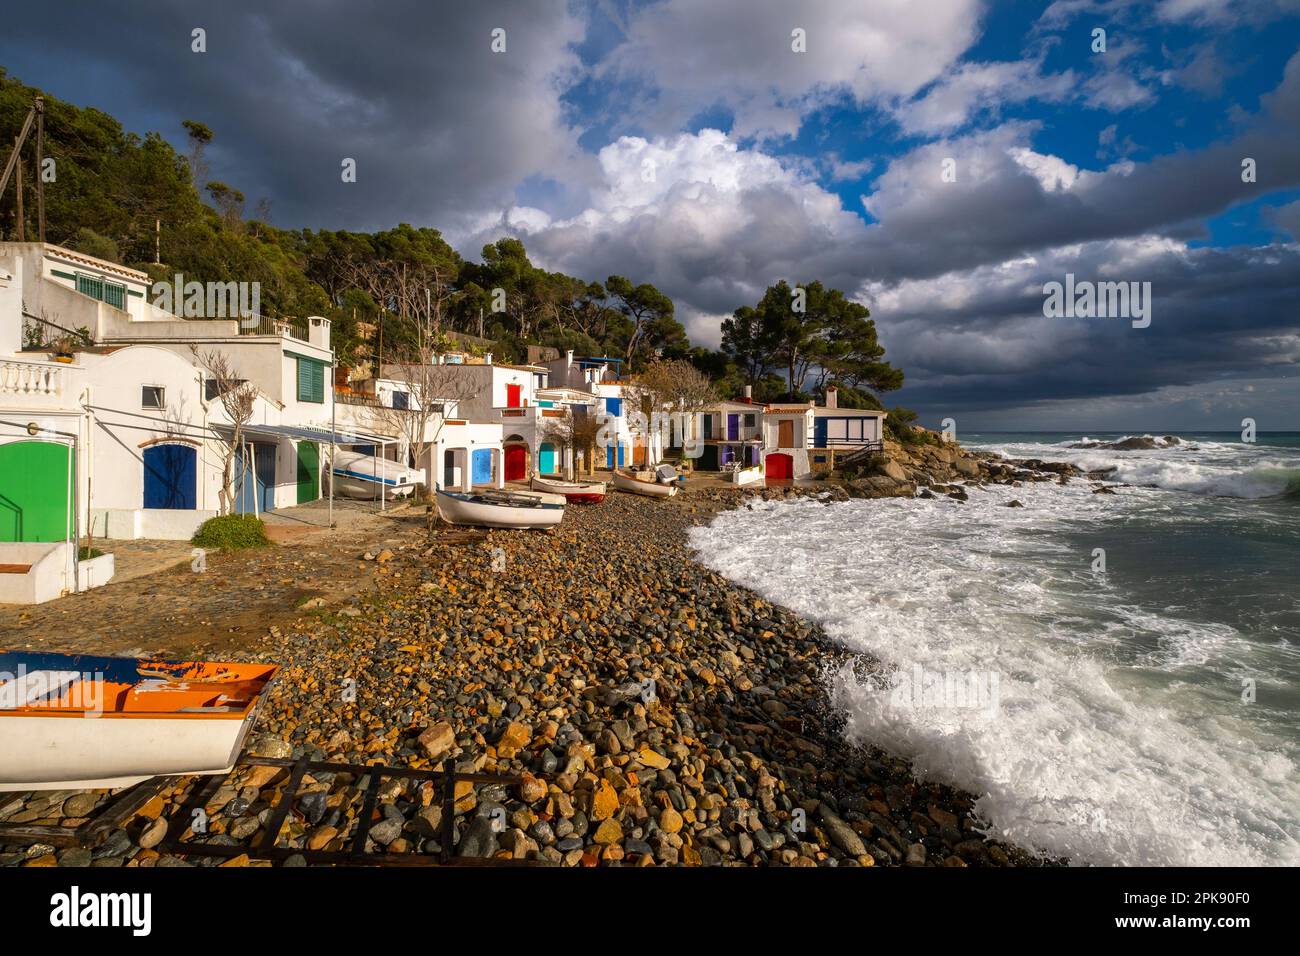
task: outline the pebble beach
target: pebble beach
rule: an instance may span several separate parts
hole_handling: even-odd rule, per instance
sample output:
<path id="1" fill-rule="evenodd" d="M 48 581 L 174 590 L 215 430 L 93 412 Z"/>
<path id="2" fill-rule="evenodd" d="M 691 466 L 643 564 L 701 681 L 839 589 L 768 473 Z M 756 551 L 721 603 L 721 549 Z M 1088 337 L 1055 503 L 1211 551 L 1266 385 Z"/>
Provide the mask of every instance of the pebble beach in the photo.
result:
<path id="1" fill-rule="evenodd" d="M 356 570 L 373 574 L 374 587 L 333 604 L 326 591 L 293 626 L 273 626 L 228 657 L 278 662 L 282 669 L 260 716 L 251 754 L 518 776 L 516 785 L 458 783 L 454 819 L 448 825 L 434 784 L 392 779 L 380 789 L 365 850 L 390 854 L 438 853 L 445 838 L 454 857 L 554 865 L 1001 866 L 1043 863 L 1020 848 L 984 839 L 969 794 L 915 779 L 905 758 L 845 743 L 822 678 L 848 656 L 815 627 L 694 562 L 685 538 L 690 527 L 756 493 L 722 488 L 687 493 L 667 501 L 613 493 L 601 505 L 569 508 L 563 525 L 552 533 L 437 529 L 431 539 L 419 522 L 356 557 Z M 366 773 L 308 773 L 294 795 L 284 793 L 287 769 L 241 765 L 205 803 L 201 832 L 185 832 L 185 842 L 248 846 L 260 841 L 276 804 L 292 801 L 277 844 L 312 850 L 350 849 L 368 781 Z M 201 778 L 179 778 L 99 847 L 6 846 L 0 862 L 9 865 L 267 865 L 243 855 L 222 859 L 154 851 Z M 106 790 L 4 795 L 0 822 L 76 826 L 112 797 Z M 759 489 L 764 498 L 812 494 L 828 499 L 845 496 L 823 488 Z"/>

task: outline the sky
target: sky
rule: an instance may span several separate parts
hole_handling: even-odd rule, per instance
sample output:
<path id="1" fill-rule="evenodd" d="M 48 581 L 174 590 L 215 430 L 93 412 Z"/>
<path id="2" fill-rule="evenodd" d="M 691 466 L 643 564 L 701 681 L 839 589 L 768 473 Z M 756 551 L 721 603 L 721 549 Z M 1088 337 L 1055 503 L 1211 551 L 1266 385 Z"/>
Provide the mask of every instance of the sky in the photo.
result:
<path id="1" fill-rule="evenodd" d="M 1300 430 L 1300 0 L 657 0 L 314 1 L 310 2 L 139 0 L 120 6 L 50 0 L 10 6 L 0 38 L 0 66 L 68 101 L 108 111 L 137 133 L 156 129 L 184 150 L 183 118 L 211 126 L 210 175 L 272 204 L 272 222 L 284 228 L 382 229 L 403 222 L 438 228 L 466 258 L 504 234 L 522 238 L 535 263 L 597 281 L 617 272 L 666 291 L 696 344 L 718 345 L 721 320 L 778 281 L 830 283 L 870 308 L 889 359 L 906 371 L 906 385 L 884 401 L 916 408 L 927 425 L 952 417 L 961 430 L 1236 430 L 1247 416 L 1262 430 Z M 1122 281 L 1150 291 L 1148 320 L 1044 315 L 1045 285 Z M 356 182 L 343 182 L 341 163 L 356 160 Z M 205 52 L 194 51 L 196 28 L 205 31 Z"/>

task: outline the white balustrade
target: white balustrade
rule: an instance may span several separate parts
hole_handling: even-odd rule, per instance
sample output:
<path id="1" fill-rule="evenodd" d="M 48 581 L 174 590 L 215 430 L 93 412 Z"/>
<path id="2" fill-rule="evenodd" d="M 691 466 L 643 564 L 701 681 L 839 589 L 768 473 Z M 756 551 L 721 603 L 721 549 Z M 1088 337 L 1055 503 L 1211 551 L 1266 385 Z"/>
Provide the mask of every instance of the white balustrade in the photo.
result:
<path id="1" fill-rule="evenodd" d="M 45 396 L 56 397 L 62 394 L 65 368 L 59 363 L 32 362 L 13 360 L 0 360 L 0 394 L 28 396 Z"/>

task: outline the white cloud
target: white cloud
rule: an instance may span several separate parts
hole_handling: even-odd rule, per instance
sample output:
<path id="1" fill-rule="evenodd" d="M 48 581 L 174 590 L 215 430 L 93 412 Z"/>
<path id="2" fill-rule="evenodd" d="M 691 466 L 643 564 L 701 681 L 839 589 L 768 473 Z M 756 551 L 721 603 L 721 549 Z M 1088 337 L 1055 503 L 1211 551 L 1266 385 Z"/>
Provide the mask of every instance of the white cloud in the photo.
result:
<path id="1" fill-rule="evenodd" d="M 906 132 L 936 135 L 953 132 L 963 126 L 979 111 L 995 111 L 1005 105 L 1037 99 L 1049 102 L 1059 102 L 1073 95 L 1077 81 L 1072 71 L 1043 76 L 1038 60 L 1023 60 L 1014 62 L 964 63 L 942 79 L 921 97 L 896 107 L 893 112 Z"/>
<path id="2" fill-rule="evenodd" d="M 661 132 L 676 128 L 699 111 L 720 104 L 735 110 L 737 135 L 790 135 L 797 131 L 808 106 L 847 94 L 862 105 L 910 96 L 941 76 L 976 40 L 981 4 L 976 0 L 927 0 L 923 12 L 910 0 L 874 0 L 869 4 L 842 0 L 808 0 L 794 7 L 785 0 L 664 0 L 641 9 L 631 21 L 625 42 L 607 58 L 605 71 L 648 79 L 657 93 L 637 118 Z M 805 30 L 807 53 L 792 52 L 792 30 Z"/>

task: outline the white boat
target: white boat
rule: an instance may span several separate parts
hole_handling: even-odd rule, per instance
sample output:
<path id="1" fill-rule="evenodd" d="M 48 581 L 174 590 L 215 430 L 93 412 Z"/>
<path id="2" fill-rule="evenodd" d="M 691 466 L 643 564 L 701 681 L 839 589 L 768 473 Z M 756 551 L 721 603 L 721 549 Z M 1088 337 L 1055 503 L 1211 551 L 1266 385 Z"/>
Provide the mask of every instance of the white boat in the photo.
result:
<path id="1" fill-rule="evenodd" d="M 614 470 L 613 475 L 613 486 L 620 490 L 652 497 L 663 498 L 668 498 L 677 494 L 679 487 L 675 484 L 665 484 L 654 480 L 654 472 L 642 472 L 646 477 L 638 477 L 623 470 Z"/>
<path id="2" fill-rule="evenodd" d="M 531 487 L 536 491 L 559 495 L 570 502 L 598 503 L 604 499 L 606 492 L 606 485 L 602 482 L 570 482 L 561 480 L 547 479 L 535 475 L 531 480 Z"/>
<path id="3" fill-rule="evenodd" d="M 372 500 L 379 498 L 379 488 L 383 488 L 388 498 L 405 497 L 414 493 L 418 485 L 425 483 L 425 470 L 406 467 L 398 462 L 383 458 L 339 449 L 335 452 L 331 476 L 334 483 L 335 493 L 344 497 Z"/>
<path id="4" fill-rule="evenodd" d="M 515 529 L 548 528 L 558 525 L 563 518 L 564 505 L 546 501 L 534 495 L 504 492 L 458 493 L 439 490 L 436 496 L 438 511 L 442 518 L 452 524 Z"/>
<path id="5" fill-rule="evenodd" d="M 33 652 L 0 652 L 0 791 L 126 787 L 155 776 L 228 773 L 237 761 L 277 665 L 199 661 L 173 662 Z"/>
<path id="6" fill-rule="evenodd" d="M 531 498 L 549 504 L 566 505 L 567 499 L 562 495 L 539 490 L 519 489 L 480 489 L 474 492 L 485 497 L 491 498 L 503 496 L 515 496 Z"/>

